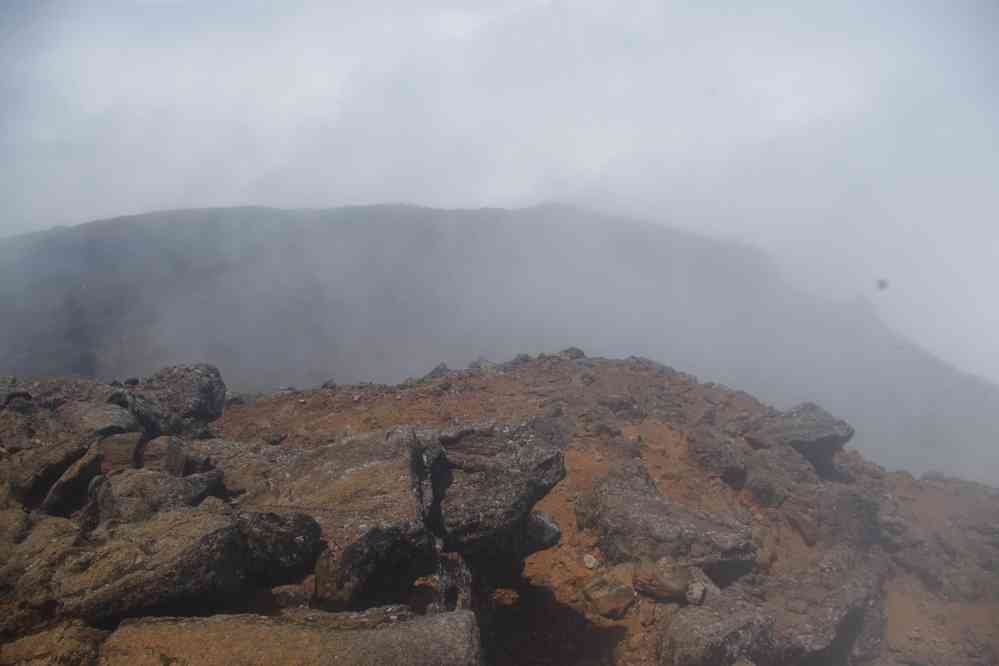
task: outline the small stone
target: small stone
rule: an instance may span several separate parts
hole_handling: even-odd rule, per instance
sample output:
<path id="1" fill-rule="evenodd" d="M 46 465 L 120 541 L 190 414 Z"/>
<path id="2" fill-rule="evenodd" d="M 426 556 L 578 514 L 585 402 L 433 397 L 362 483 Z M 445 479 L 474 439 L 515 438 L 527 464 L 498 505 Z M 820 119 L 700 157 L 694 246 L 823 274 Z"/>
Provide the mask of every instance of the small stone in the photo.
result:
<path id="1" fill-rule="evenodd" d="M 583 556 L 583 563 L 586 568 L 592 570 L 599 566 L 599 561 L 596 557 L 588 553 Z"/>

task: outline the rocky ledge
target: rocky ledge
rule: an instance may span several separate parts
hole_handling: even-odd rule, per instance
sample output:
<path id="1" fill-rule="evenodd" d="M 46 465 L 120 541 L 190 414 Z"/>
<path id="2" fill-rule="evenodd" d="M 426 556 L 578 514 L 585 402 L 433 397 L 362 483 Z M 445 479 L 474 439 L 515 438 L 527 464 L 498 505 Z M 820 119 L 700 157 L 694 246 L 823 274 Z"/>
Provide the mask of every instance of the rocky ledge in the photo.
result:
<path id="1" fill-rule="evenodd" d="M 562 353 L 452 370 L 441 364 L 425 377 L 395 386 L 326 384 L 314 390 L 285 389 L 270 395 L 231 395 L 216 368 L 207 365 L 173 366 L 141 380 L 104 384 L 84 379 L 0 380 L 0 664 L 325 663 L 352 664 L 656 664 L 677 666 L 999 664 L 999 493 L 983 485 L 885 471 L 846 448 L 854 429 L 811 403 L 781 412 L 738 392 L 642 359 L 591 359 L 574 347 Z"/>

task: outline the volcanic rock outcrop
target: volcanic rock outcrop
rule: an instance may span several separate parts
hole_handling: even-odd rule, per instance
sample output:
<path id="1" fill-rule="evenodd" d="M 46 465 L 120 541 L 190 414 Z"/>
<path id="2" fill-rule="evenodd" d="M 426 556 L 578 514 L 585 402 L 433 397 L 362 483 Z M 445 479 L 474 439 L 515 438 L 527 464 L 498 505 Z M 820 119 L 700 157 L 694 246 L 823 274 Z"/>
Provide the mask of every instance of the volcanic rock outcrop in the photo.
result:
<path id="1" fill-rule="evenodd" d="M 452 370 L 444 366 L 400 386 L 338 385 L 253 396 L 232 395 L 211 365 L 176 366 L 139 380 L 108 384 L 78 379 L 0 380 L 0 664 L 325 663 L 360 664 L 598 664 L 687 666 L 995 665 L 999 643 L 999 493 L 990 487 L 934 476 L 918 480 L 902 472 L 888 473 L 847 448 L 853 429 L 812 403 L 778 411 L 739 391 L 708 383 L 645 359 L 595 360 L 574 347 L 562 353 Z"/>

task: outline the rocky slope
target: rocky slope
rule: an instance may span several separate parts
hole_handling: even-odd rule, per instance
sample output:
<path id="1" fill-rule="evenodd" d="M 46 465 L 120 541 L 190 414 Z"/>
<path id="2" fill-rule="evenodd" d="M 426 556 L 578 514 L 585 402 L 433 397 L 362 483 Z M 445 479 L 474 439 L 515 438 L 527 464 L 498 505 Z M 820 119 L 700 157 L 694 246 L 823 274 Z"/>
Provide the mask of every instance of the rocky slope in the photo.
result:
<path id="1" fill-rule="evenodd" d="M 124 384 L 77 379 L 0 379 L 0 664 L 652 664 L 678 666 L 999 664 L 999 491 L 967 481 L 886 472 L 845 447 L 854 429 L 812 403 L 779 412 L 748 395 L 642 359 L 591 359 L 573 347 L 557 355 L 521 356 L 499 366 L 482 360 L 459 372 L 440 366 L 423 378 L 395 386 L 360 384 L 258 395 L 233 394 L 213 366 L 175 366 Z"/>

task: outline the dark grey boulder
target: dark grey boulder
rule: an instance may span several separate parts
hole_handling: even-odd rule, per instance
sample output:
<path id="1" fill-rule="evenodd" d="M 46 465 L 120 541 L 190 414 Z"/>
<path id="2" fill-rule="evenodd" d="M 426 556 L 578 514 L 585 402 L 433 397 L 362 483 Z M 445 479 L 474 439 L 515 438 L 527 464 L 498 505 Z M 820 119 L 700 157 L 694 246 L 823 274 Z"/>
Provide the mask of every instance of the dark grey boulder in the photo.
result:
<path id="1" fill-rule="evenodd" d="M 561 531 L 550 517 L 532 513 L 533 506 L 565 476 L 562 449 L 566 443 L 560 427 L 544 419 L 535 419 L 519 423 L 475 425 L 444 430 L 399 428 L 358 438 L 354 465 L 377 461 L 382 456 L 406 456 L 409 475 L 407 486 L 396 488 L 390 482 L 385 492 L 405 491 L 404 506 L 386 504 L 380 513 L 364 512 L 364 523 L 375 525 L 356 535 L 344 531 L 347 540 L 338 542 L 319 557 L 316 574 L 316 597 L 323 606 L 330 609 L 359 608 L 399 601 L 417 577 L 431 574 L 453 560 L 455 570 L 479 582 L 507 580 L 520 571 L 525 556 L 558 543 Z M 340 451 L 355 450 L 349 441 L 337 446 Z M 470 594 L 471 580 L 462 589 L 461 595 Z"/>
<path id="2" fill-rule="evenodd" d="M 675 562 L 699 567 L 720 585 L 725 585 L 751 570 L 757 556 L 757 549 L 752 540 L 750 527 L 729 516 L 721 516 L 695 511 L 674 503 L 659 494 L 643 465 L 638 461 L 629 460 L 619 464 L 589 492 L 576 501 L 576 518 L 580 527 L 594 530 L 599 538 L 598 544 L 609 560 L 615 562 L 668 559 Z"/>
<path id="3" fill-rule="evenodd" d="M 327 549 L 321 554 L 316 564 L 316 599 L 323 607 L 333 610 L 369 607 L 397 601 L 405 596 L 408 589 L 416 578 L 433 573 L 436 566 L 436 554 L 432 535 L 419 522 L 385 527 L 376 527 L 369 530 L 358 540 L 348 545 L 339 554 Z"/>
<path id="4" fill-rule="evenodd" d="M 804 403 L 776 416 L 765 419 L 744 435 L 747 441 L 756 448 L 771 448 L 783 446 L 789 446 L 797 450 L 810 462 L 814 465 L 820 476 L 827 476 L 834 471 L 832 457 L 854 436 L 854 429 L 844 421 L 836 418 L 814 403 Z"/>
<path id="5" fill-rule="evenodd" d="M 160 511 L 143 520 L 127 523 L 106 523 L 83 539 L 75 524 L 65 519 L 48 517 L 32 526 L 30 532 L 11 550 L 9 559 L 0 567 L 0 586 L 7 591 L 0 598 L 0 637 L 16 635 L 63 618 L 77 618 L 93 623 L 111 622 L 139 614 L 156 614 L 167 610 L 192 615 L 228 605 L 275 580 L 283 580 L 309 568 L 316 552 L 318 525 L 309 517 L 277 520 L 244 515 L 238 519 L 221 513 L 185 508 Z"/>
<path id="6" fill-rule="evenodd" d="M 10 586 L 0 605 L 3 610 L 0 633 L 22 633 L 30 628 L 61 618 L 75 617 L 94 623 L 174 604 L 192 603 L 202 608 L 242 589 L 245 569 L 245 550 L 238 530 L 230 520 L 196 511 L 183 510 L 160 513 L 146 521 L 124 525 L 100 538 L 77 545 L 77 529 L 73 524 L 56 517 L 34 526 L 26 539 L 16 547 L 0 575 L 0 581 Z"/>
<path id="7" fill-rule="evenodd" d="M 679 611 L 660 638 L 657 649 L 658 665 L 663 666 L 733 666 L 742 659 L 749 659 L 756 663 L 770 664 L 783 663 L 772 661 L 774 653 L 774 616 L 759 607 L 744 602 L 728 602 L 723 605 L 711 606 L 689 606 Z"/>
<path id="8" fill-rule="evenodd" d="M 172 436 L 161 436 L 145 443 L 138 449 L 136 457 L 136 465 L 140 468 L 163 471 L 174 476 L 181 477 L 208 471 L 213 468 L 207 456 L 194 453 L 183 439 Z"/>
<path id="9" fill-rule="evenodd" d="M 563 453 L 564 437 L 557 424 L 545 419 L 535 419 L 519 424 L 464 427 L 441 432 L 420 432 L 414 442 L 412 454 L 417 480 L 422 475 L 430 480 L 431 497 L 426 512 L 430 527 L 444 542 L 446 549 L 470 554 L 491 549 L 499 542 L 507 542 L 511 530 L 523 530 L 533 506 L 565 476 Z M 427 502 L 427 493 L 423 492 L 423 502 Z"/>
<path id="10" fill-rule="evenodd" d="M 197 506 L 209 495 L 219 496 L 224 493 L 222 473 L 218 470 L 179 478 L 159 471 L 139 469 L 129 469 L 107 477 L 97 490 L 93 505 L 87 507 L 90 523 L 113 521 L 124 523 L 136 522 L 148 519 L 158 512 Z"/>
<path id="11" fill-rule="evenodd" d="M 141 423 L 149 438 L 164 434 L 202 436 L 207 433 L 206 425 L 221 416 L 225 406 L 227 389 L 219 371 L 215 366 L 204 364 L 169 366 L 160 370 L 135 387 L 116 390 L 109 395 L 108 401 L 129 410 Z"/>
<path id="12" fill-rule="evenodd" d="M 846 663 L 864 625 L 871 620 L 876 626 L 880 621 L 881 585 L 887 574 L 887 560 L 881 555 L 868 556 L 848 547 L 837 547 L 829 551 L 813 566 L 799 573 L 776 576 L 765 581 L 761 587 L 762 596 L 767 600 L 765 605 L 781 619 L 775 627 L 774 638 L 777 663 Z"/>
<path id="13" fill-rule="evenodd" d="M 132 432 L 141 431 L 141 425 L 134 415 L 127 410 L 117 405 L 85 402 L 72 402 L 64 405 L 57 410 L 56 417 L 66 424 L 67 429 L 77 433 L 83 438 L 96 438 Z"/>
<path id="14" fill-rule="evenodd" d="M 761 664 L 847 664 L 851 654 L 876 654 L 882 620 L 881 585 L 887 573 L 886 559 L 879 555 L 869 556 L 846 546 L 832 549 L 813 565 L 795 573 L 745 580 L 708 596 L 703 606 L 689 606 L 681 609 L 660 638 L 658 663 L 671 666 L 730 666 L 742 659 Z"/>
<path id="15" fill-rule="evenodd" d="M 314 519 L 302 513 L 279 514 L 267 512 L 242 512 L 235 517 L 236 524 L 245 542 L 247 550 L 247 573 L 254 578 L 254 583 L 261 586 L 276 586 L 298 581 L 311 571 L 322 546 L 320 527 Z"/>
<path id="16" fill-rule="evenodd" d="M 166 367 L 145 380 L 139 392 L 144 397 L 155 400 L 181 419 L 212 421 L 223 414 L 226 395 L 226 386 L 219 371 L 215 366 L 206 364 L 196 364 Z"/>

